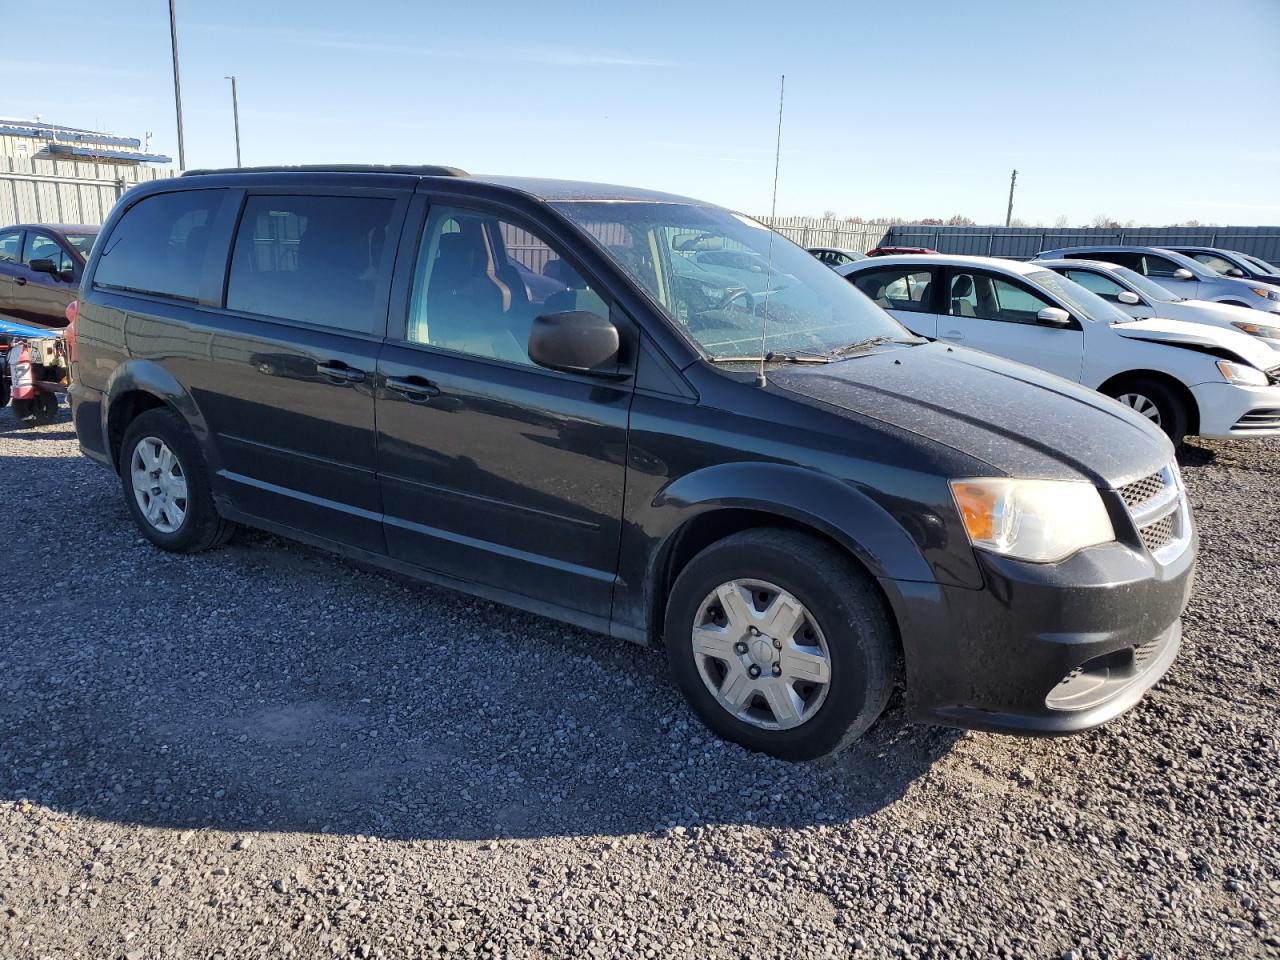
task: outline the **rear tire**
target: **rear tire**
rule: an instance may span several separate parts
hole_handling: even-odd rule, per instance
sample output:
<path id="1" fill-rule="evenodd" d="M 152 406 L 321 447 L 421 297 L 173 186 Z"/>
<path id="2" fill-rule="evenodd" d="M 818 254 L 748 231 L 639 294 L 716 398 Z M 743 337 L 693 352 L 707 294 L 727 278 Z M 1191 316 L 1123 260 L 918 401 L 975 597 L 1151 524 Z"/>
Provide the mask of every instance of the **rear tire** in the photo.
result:
<path id="1" fill-rule="evenodd" d="M 1188 428 L 1189 417 L 1184 401 L 1170 386 L 1156 379 L 1137 377 L 1109 385 L 1105 393 L 1149 420 L 1165 432 L 1176 447 L 1183 442 Z"/>
<path id="2" fill-rule="evenodd" d="M 892 688 L 895 635 L 885 603 L 867 575 L 840 549 L 814 536 L 783 529 L 759 529 L 736 534 L 707 547 L 687 564 L 672 588 L 665 617 L 665 645 L 674 682 L 704 722 L 720 736 L 748 748 L 790 761 L 808 760 L 837 753 L 866 731 L 884 710 Z"/>
<path id="3" fill-rule="evenodd" d="M 11 403 L 15 418 L 22 424 L 26 426 L 34 426 L 45 425 L 55 422 L 58 416 L 58 402 L 55 394 L 39 390 L 32 398 L 23 400 L 12 399 Z"/>
<path id="4" fill-rule="evenodd" d="M 195 553 L 221 545 L 233 534 L 235 526 L 218 514 L 211 493 L 207 466 L 195 438 L 180 416 L 170 408 L 156 408 L 142 413 L 129 424 L 123 439 L 120 456 L 120 476 L 127 507 L 144 536 L 158 548 L 177 553 Z"/>

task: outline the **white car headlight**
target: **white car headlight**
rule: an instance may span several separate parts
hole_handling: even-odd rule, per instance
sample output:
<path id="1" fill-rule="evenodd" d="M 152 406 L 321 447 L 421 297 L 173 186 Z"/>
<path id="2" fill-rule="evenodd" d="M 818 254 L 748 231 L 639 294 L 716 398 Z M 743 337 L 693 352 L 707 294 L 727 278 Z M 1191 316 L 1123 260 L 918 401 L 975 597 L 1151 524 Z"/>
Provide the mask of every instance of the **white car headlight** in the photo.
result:
<path id="1" fill-rule="evenodd" d="M 1267 299 L 1275 301 L 1280 301 L 1280 290 L 1269 289 L 1264 287 L 1250 288 L 1253 293 L 1258 296 Z"/>
<path id="2" fill-rule="evenodd" d="M 950 481 L 950 487 L 969 539 L 974 547 L 1022 560 L 1047 563 L 1061 560 L 1086 547 L 1109 542 L 1116 539 L 1112 523 L 1097 488 L 1086 482 L 1012 479 L 1006 478 L 970 478 Z"/>
<path id="3" fill-rule="evenodd" d="M 1232 325 L 1244 332 L 1253 336 L 1270 339 L 1280 339 L 1280 327 L 1243 321 L 1233 321 Z"/>
<path id="4" fill-rule="evenodd" d="M 1266 374 L 1250 365 L 1223 360 L 1218 360 L 1216 365 L 1224 379 L 1229 383 L 1241 385 L 1248 385 L 1265 386 L 1269 382 Z"/>

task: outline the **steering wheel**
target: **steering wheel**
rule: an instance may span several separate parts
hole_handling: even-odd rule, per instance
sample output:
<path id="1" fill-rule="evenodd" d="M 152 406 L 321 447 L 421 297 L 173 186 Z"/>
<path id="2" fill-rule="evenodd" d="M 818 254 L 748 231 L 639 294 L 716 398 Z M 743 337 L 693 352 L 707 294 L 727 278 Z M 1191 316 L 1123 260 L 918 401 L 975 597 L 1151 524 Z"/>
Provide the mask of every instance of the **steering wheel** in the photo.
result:
<path id="1" fill-rule="evenodd" d="M 730 289 L 726 295 L 713 309 L 718 311 L 730 308 L 735 301 L 739 299 L 746 298 L 749 304 L 748 308 L 749 312 L 754 310 L 754 298 L 747 288 L 741 286 Z"/>

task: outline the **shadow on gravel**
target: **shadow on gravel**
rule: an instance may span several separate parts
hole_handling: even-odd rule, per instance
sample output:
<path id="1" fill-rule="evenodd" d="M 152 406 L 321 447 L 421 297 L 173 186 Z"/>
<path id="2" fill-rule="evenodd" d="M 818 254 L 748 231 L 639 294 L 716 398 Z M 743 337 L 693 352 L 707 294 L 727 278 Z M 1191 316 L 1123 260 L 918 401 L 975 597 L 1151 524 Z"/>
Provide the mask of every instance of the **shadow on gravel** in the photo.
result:
<path id="1" fill-rule="evenodd" d="M 1184 442 L 1177 450 L 1177 460 L 1182 467 L 1197 467 L 1210 465 L 1217 457 L 1217 451 L 1212 449 L 1188 442 Z"/>
<path id="2" fill-rule="evenodd" d="M 715 740 L 690 713 L 669 684 L 660 654 L 476 600 L 374 574 L 266 535 L 242 533 L 228 549 L 194 558 L 160 554 L 136 540 L 106 483 L 101 494 L 74 506 L 103 519 L 112 536 L 80 558 L 77 576 L 51 575 L 51 588 L 26 602 L 23 619 L 33 627 L 0 646 L 0 795 L 116 822 L 171 828 L 325 832 L 409 839 L 614 835 L 723 823 L 797 826 L 854 821 L 893 803 L 956 742 L 956 732 L 907 725 L 897 705 L 839 760 L 792 766 Z"/>

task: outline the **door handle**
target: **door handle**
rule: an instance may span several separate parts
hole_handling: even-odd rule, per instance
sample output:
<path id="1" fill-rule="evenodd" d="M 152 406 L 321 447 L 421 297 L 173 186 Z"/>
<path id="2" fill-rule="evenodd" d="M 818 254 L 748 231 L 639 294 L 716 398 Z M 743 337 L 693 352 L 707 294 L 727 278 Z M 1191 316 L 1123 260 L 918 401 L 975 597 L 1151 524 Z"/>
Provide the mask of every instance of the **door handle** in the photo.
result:
<path id="1" fill-rule="evenodd" d="M 955 340 L 963 340 L 964 336 L 959 330 L 952 330 L 942 335 L 942 339 Z"/>
<path id="2" fill-rule="evenodd" d="M 340 362 L 333 362 L 316 365 L 316 369 L 319 374 L 335 380 L 352 383 L 362 382 L 366 377 L 365 372 L 348 366 Z"/>
<path id="3" fill-rule="evenodd" d="M 19 276 L 14 278 L 15 283 L 20 286 L 27 285 L 28 281 L 25 277 Z"/>
<path id="4" fill-rule="evenodd" d="M 386 378 L 385 383 L 387 389 L 402 395 L 411 402 L 422 403 L 440 395 L 440 389 L 435 385 L 421 377 L 412 376 L 407 378 L 391 377 Z"/>

